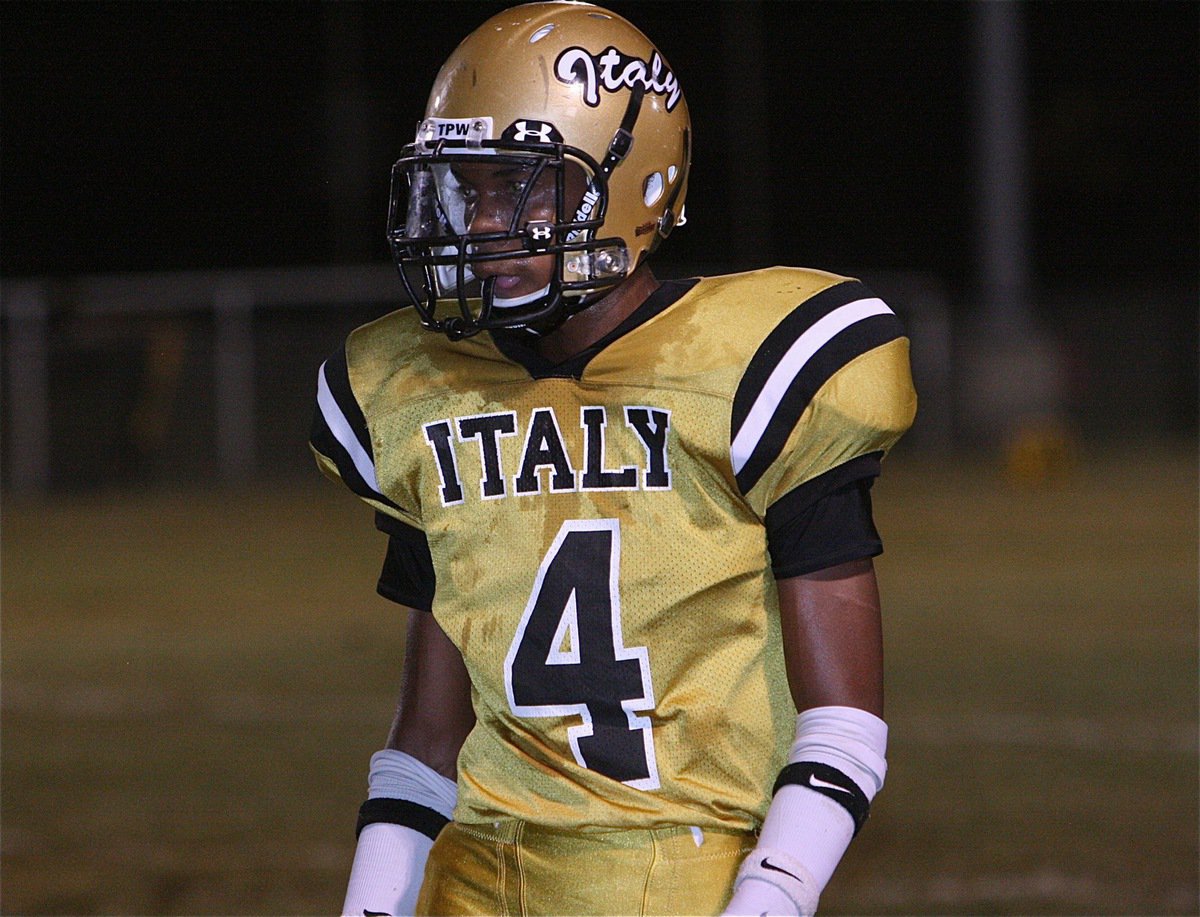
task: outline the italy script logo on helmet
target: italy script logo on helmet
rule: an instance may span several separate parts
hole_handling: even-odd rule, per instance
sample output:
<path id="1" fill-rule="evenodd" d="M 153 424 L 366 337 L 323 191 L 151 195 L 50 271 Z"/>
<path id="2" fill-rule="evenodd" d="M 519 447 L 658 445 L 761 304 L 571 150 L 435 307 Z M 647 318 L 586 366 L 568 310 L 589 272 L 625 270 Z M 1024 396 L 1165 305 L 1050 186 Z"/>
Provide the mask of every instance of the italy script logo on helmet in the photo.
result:
<path id="1" fill-rule="evenodd" d="M 624 54 L 611 45 L 598 55 L 592 55 L 585 48 L 574 46 L 564 50 L 555 61 L 555 77 L 565 84 L 583 83 L 583 99 L 589 107 L 598 107 L 600 103 L 599 89 L 614 93 L 640 84 L 647 91 L 666 97 L 665 106 L 667 111 L 671 111 L 681 98 L 681 90 L 677 80 L 657 51 L 653 52 L 648 62 L 638 57 Z"/>

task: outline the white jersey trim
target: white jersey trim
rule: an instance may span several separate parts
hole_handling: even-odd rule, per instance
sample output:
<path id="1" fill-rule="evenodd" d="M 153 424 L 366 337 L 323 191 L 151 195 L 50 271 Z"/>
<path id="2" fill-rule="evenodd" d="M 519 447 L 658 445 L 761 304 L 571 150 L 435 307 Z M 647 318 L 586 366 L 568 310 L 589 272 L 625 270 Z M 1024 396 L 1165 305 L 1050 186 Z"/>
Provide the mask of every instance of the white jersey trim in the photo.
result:
<path id="1" fill-rule="evenodd" d="M 319 371 L 317 401 L 329 430 L 346 451 L 357 470 L 367 485 L 376 493 L 383 497 L 376 476 L 375 467 L 371 458 L 361 446 L 349 422 L 338 405 L 329 387 L 326 377 L 326 364 L 322 363 Z"/>
<path id="2" fill-rule="evenodd" d="M 753 454 L 788 389 L 812 357 L 828 342 L 851 325 L 876 315 L 893 314 L 891 309 L 879 298 L 866 298 L 849 303 L 834 310 L 816 322 L 795 340 L 770 375 L 748 413 L 731 445 L 731 458 L 735 474 L 739 473 Z"/>

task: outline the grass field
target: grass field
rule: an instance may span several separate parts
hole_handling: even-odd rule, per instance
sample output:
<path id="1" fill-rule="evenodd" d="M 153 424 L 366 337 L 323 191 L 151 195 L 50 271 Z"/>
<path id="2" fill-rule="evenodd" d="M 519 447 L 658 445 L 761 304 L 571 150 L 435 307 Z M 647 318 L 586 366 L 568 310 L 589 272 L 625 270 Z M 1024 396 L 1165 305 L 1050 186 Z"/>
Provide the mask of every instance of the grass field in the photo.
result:
<path id="1" fill-rule="evenodd" d="M 383 742 L 401 666 L 401 624 L 394 607 L 372 593 L 382 546 L 368 512 L 315 474 L 310 484 L 60 498 L 39 506 L 7 502 L 2 518 L 2 910 L 8 914 L 331 914 L 340 906 L 369 754 Z M 823 898 L 823 913 L 1198 913 L 1197 563 L 1197 454 L 1191 445 L 1086 454 L 1073 478 L 1051 488 L 1011 487 L 991 468 L 896 455 L 876 490 L 877 515 L 889 549 L 878 563 L 885 599 L 889 671 L 890 773 L 875 812 Z"/>

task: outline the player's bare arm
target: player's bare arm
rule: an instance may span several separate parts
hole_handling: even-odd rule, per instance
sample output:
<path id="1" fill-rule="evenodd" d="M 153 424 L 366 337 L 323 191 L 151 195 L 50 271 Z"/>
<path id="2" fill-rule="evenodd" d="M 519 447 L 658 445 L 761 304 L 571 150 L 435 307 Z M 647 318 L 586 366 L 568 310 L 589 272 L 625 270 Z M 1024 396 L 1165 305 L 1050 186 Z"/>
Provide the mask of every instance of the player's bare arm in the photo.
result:
<path id="1" fill-rule="evenodd" d="M 790 690 L 798 711 L 820 706 L 842 706 L 863 709 L 879 717 L 883 717 L 883 680 L 882 631 L 879 593 L 872 560 L 865 558 L 778 582 L 783 643 Z"/>
<path id="2" fill-rule="evenodd" d="M 449 780 L 457 779 L 457 758 L 466 737 L 475 722 L 470 696 L 470 679 L 460 653 L 438 625 L 431 613 L 409 609 L 403 680 L 399 702 L 386 747 L 409 754 Z"/>
<path id="3" fill-rule="evenodd" d="M 470 697 L 470 681 L 460 653 L 427 611 L 409 609 L 401 695 L 386 746 L 372 757 L 368 785 L 368 799 L 359 812 L 358 844 L 342 914 L 403 914 L 412 913 L 428 853 L 437 834 L 451 817 L 456 799 L 457 756 L 475 720 Z"/>
<path id="4" fill-rule="evenodd" d="M 882 633 L 879 595 L 872 560 L 865 557 L 778 582 L 782 639 L 790 692 L 799 712 L 796 741 L 778 781 L 757 848 L 744 862 L 727 914 L 815 914 L 819 896 L 855 834 L 861 827 L 885 773 L 886 727 L 882 721 L 883 703 Z"/>

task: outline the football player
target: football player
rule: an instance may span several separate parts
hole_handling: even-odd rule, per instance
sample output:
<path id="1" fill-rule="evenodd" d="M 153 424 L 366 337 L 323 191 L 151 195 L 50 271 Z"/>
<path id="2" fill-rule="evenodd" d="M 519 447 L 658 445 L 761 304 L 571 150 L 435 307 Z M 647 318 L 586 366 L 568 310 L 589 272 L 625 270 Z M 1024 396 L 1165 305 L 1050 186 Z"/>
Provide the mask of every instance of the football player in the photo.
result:
<path id="1" fill-rule="evenodd" d="M 910 424 L 915 410 L 906 339 L 894 313 L 857 280 L 792 267 L 666 282 L 654 277 L 647 256 L 683 222 L 692 140 L 688 109 L 675 71 L 643 34 L 620 16 L 583 2 L 520 5 L 494 17 L 465 39 L 440 70 L 415 137 L 394 167 L 388 238 L 411 306 L 358 329 L 320 369 L 312 445 L 320 466 L 370 505 L 389 540 L 378 591 L 409 609 L 401 700 L 385 748 L 373 756 L 343 914 L 810 913 L 885 779 L 880 610 L 872 558 L 881 551 L 869 494 L 883 456 Z"/>

